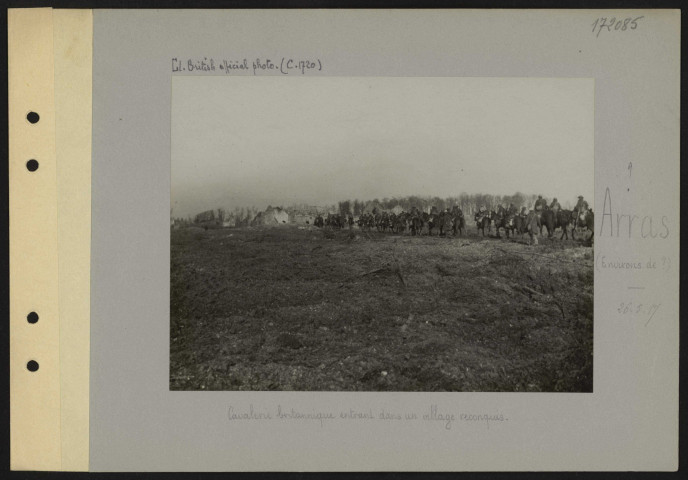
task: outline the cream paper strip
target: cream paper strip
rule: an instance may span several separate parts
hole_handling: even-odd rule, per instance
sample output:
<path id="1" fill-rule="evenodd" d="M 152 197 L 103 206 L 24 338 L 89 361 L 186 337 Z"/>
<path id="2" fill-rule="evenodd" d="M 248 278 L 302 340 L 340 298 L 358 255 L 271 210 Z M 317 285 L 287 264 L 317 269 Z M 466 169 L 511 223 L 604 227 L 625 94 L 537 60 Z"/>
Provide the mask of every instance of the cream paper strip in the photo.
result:
<path id="1" fill-rule="evenodd" d="M 90 262 L 91 194 L 92 42 L 92 10 L 53 10 L 56 124 L 57 190 L 59 270 L 60 362 L 61 404 L 61 469 L 69 471 L 87 471 L 89 450 L 89 369 L 90 325 Z"/>
<path id="2" fill-rule="evenodd" d="M 57 195 L 55 148 L 55 124 L 52 10 L 46 9 L 14 9 L 8 11 L 9 161 L 10 259 L 10 461 L 13 470 L 61 470 L 60 407 L 60 331 L 58 297 Z M 38 160 L 39 168 L 32 173 L 26 168 L 29 159 Z M 29 112 L 36 112 L 40 117 L 38 122 L 33 124 L 26 119 Z M 27 369 L 27 361 L 38 361 L 39 369 L 33 373 Z M 29 323 L 26 316 L 35 311 L 39 317 L 37 323 Z"/>

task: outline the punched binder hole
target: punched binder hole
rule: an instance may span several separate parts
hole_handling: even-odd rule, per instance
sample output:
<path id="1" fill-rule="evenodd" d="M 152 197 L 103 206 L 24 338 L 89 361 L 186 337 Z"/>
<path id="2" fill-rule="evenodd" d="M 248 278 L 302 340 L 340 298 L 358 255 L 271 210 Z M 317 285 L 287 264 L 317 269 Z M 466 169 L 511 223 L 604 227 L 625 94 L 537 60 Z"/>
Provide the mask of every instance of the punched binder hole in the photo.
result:
<path id="1" fill-rule="evenodd" d="M 39 319 L 39 317 L 37 313 L 35 312 L 31 312 L 27 315 L 27 319 L 28 323 L 33 324 L 37 323 Z"/>
<path id="2" fill-rule="evenodd" d="M 26 117 L 28 121 L 32 124 L 34 124 L 38 122 L 40 118 L 39 114 L 35 112 L 32 111 L 28 113 Z"/>
<path id="3" fill-rule="evenodd" d="M 29 171 L 32 172 L 36 171 L 38 169 L 39 165 L 38 161 L 34 159 L 30 159 L 32 160 L 27 161 L 26 166 Z"/>
<path id="4" fill-rule="evenodd" d="M 39 365 L 37 361 L 32 360 L 27 363 L 27 369 L 32 372 L 34 372 L 38 370 L 39 369 Z"/>

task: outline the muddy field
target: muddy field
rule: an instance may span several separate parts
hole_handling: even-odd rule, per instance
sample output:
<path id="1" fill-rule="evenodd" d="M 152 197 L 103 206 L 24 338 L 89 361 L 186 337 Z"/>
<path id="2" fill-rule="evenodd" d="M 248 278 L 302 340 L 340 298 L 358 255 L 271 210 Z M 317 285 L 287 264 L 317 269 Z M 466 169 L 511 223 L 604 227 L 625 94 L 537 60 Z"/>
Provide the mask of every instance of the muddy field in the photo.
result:
<path id="1" fill-rule="evenodd" d="M 171 232 L 171 286 L 170 389 L 175 390 L 323 390 L 346 391 L 592 391 L 593 341 L 593 249 L 577 241 L 541 239 L 540 246 L 528 246 L 526 241 L 475 237 L 475 225 L 469 225 L 469 236 L 453 238 L 367 233 L 358 230 L 326 231 L 293 227 L 225 229 L 182 228 Z"/>

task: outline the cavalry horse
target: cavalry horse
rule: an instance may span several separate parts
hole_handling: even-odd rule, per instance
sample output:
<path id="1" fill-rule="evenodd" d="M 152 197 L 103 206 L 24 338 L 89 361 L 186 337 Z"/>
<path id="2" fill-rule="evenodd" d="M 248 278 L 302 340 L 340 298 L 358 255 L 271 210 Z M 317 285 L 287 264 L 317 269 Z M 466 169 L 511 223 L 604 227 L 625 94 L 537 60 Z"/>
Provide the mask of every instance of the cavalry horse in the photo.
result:
<path id="1" fill-rule="evenodd" d="M 519 233 L 522 238 L 526 231 L 526 217 L 522 214 L 515 214 L 512 221 L 513 223 L 512 234 Z"/>
<path id="2" fill-rule="evenodd" d="M 515 212 L 511 211 L 512 212 L 507 212 L 504 218 L 504 228 L 508 239 L 511 233 L 511 237 L 515 237 L 517 232 L 521 233 L 524 229 L 522 223 L 518 220 L 522 218 Z M 519 224 L 521 225 L 519 229 Z"/>
<path id="3" fill-rule="evenodd" d="M 541 238 L 543 234 L 543 228 L 547 228 L 548 239 L 552 237 L 555 229 L 554 225 L 555 221 L 555 211 L 551 210 L 546 206 L 539 213 L 539 231 Z"/>
<path id="4" fill-rule="evenodd" d="M 424 221 L 422 217 L 416 214 L 411 216 L 409 220 L 409 225 L 412 235 L 420 235 L 424 225 Z"/>
<path id="5" fill-rule="evenodd" d="M 491 232 L 492 212 L 477 212 L 474 218 L 476 222 L 478 231 L 482 231 L 482 236 L 485 237 L 485 229 L 487 226 L 488 232 L 488 236 Z"/>
<path id="6" fill-rule="evenodd" d="M 580 213 L 579 214 L 577 210 L 572 213 L 572 237 L 575 241 L 575 233 L 578 227 L 590 232 L 590 239 L 591 245 L 594 241 L 594 215 L 593 211 L 588 209 Z"/>
<path id="7" fill-rule="evenodd" d="M 465 232 L 465 219 L 462 211 L 460 209 L 457 211 L 452 211 L 452 232 L 455 237 L 457 234 L 463 235 Z"/>
<path id="8" fill-rule="evenodd" d="M 568 210 L 560 210 L 556 212 L 555 221 L 555 228 L 560 227 L 562 230 L 562 234 L 560 240 L 564 238 L 565 236 L 568 241 L 568 228 L 571 223 L 572 216 L 572 212 Z"/>
<path id="9" fill-rule="evenodd" d="M 432 237 L 432 229 L 439 224 L 438 223 L 438 215 L 435 213 L 426 213 L 424 212 L 422 216 L 423 222 L 423 223 L 427 225 L 428 229 L 428 235 Z"/>
<path id="10" fill-rule="evenodd" d="M 498 212 L 492 212 L 493 222 L 496 230 L 496 234 L 497 238 L 501 238 L 500 231 L 501 227 L 505 230 L 506 236 L 508 239 L 510 234 L 510 229 L 513 233 L 513 214 L 508 214 L 505 210 L 501 210 Z"/>
<path id="11" fill-rule="evenodd" d="M 437 220 L 437 224 L 439 231 L 439 236 L 445 236 L 453 227 L 453 219 L 449 211 L 443 211 L 438 215 Z"/>
<path id="12" fill-rule="evenodd" d="M 551 239 L 557 228 L 561 228 L 562 232 L 560 238 L 561 241 L 565 236 L 568 240 L 568 227 L 572 220 L 572 213 L 567 210 L 553 210 L 546 206 L 541 213 L 540 226 L 540 235 L 542 235 L 543 226 L 547 228 L 548 236 Z"/>

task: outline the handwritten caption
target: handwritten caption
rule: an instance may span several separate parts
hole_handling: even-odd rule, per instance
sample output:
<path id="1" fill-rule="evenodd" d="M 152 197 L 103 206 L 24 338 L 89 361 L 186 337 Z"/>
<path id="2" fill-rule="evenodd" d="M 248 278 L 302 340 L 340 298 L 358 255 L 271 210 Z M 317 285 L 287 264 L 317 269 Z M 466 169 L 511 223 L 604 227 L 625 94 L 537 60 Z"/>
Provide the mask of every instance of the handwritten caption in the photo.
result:
<path id="1" fill-rule="evenodd" d="M 638 17 L 628 17 L 623 19 L 614 17 L 609 18 L 607 17 L 600 17 L 595 20 L 592 25 L 592 31 L 598 38 L 602 31 L 612 32 L 617 31 L 622 31 L 634 30 L 638 28 L 638 22 L 645 16 L 640 16 Z"/>
<path id="2" fill-rule="evenodd" d="M 667 256 L 652 257 L 651 256 L 644 259 L 638 258 L 624 258 L 616 256 L 610 256 L 600 252 L 596 256 L 595 266 L 597 271 L 604 270 L 656 270 L 669 271 L 671 268 L 671 258 Z"/>
<path id="3" fill-rule="evenodd" d="M 278 405 L 273 409 L 255 407 L 252 403 L 248 409 L 240 409 L 232 405 L 228 406 L 227 415 L 228 421 L 267 421 L 286 422 L 290 421 L 311 422 L 317 423 L 321 427 L 334 422 L 348 422 L 352 421 L 371 422 L 422 422 L 435 424 L 447 430 L 451 430 L 457 423 L 480 425 L 488 429 L 493 425 L 508 422 L 509 419 L 500 413 L 454 413 L 440 409 L 437 405 L 430 405 L 423 411 L 418 412 L 408 411 L 394 411 L 382 408 L 378 409 L 357 410 L 352 408 L 333 411 L 324 411 L 300 410 L 296 408 Z"/>
<path id="4" fill-rule="evenodd" d="M 223 73 L 228 75 L 235 74 L 250 74 L 257 75 L 262 74 L 305 75 L 312 72 L 319 72 L 323 70 L 323 64 L 320 59 L 296 58 L 282 57 L 278 59 L 264 58 L 257 58 L 251 61 L 246 58 L 238 59 L 217 59 L 210 57 L 181 59 L 176 57 L 171 59 L 172 72 L 208 72 Z"/>
<path id="5" fill-rule="evenodd" d="M 658 238 L 664 240 L 670 236 L 670 219 L 668 215 L 656 216 L 648 214 L 643 215 L 630 212 L 619 212 L 617 208 L 613 208 L 611 190 L 608 186 L 605 190 L 605 194 L 599 234 L 600 237 L 626 237 L 631 238 L 654 239 Z"/>

